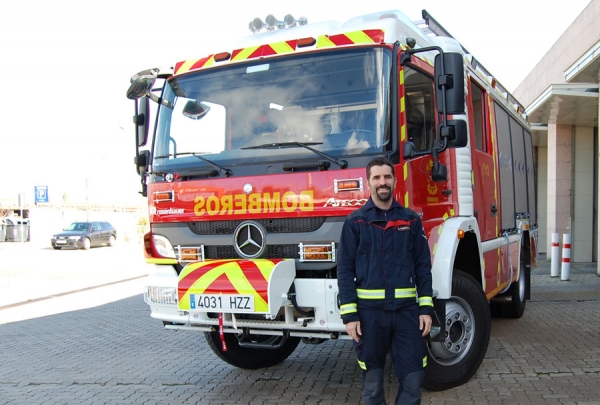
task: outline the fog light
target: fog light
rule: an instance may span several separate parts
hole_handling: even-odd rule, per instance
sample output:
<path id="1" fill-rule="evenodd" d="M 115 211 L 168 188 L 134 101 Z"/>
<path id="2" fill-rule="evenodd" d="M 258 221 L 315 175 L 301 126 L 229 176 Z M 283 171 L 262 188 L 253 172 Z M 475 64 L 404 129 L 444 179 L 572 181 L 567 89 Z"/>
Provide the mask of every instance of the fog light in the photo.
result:
<path id="1" fill-rule="evenodd" d="M 331 262 L 335 262 L 335 241 L 328 244 L 307 244 L 299 243 L 299 250 L 300 262 L 313 262 L 318 261 Z"/>

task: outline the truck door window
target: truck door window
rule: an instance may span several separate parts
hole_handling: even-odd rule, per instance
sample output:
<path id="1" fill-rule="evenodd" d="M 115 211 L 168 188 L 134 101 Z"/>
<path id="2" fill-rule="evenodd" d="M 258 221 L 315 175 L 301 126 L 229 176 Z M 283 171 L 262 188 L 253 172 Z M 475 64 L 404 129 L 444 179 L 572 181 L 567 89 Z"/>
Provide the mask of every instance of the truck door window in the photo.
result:
<path id="1" fill-rule="evenodd" d="M 407 66 L 404 69 L 405 82 L 404 80 L 406 133 L 408 140 L 414 143 L 417 151 L 424 151 L 432 148 L 435 137 L 435 116 L 433 92 L 433 82 L 430 77 L 419 71 Z"/>

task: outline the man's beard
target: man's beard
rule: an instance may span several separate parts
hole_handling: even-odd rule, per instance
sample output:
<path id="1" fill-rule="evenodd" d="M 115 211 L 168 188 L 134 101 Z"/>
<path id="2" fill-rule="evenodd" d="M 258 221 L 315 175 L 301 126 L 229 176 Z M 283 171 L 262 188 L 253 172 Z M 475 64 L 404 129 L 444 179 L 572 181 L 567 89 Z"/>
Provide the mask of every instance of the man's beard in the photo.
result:
<path id="1" fill-rule="evenodd" d="M 389 201 L 392 197 L 392 193 L 390 188 L 386 187 L 379 187 L 381 188 L 377 188 L 376 191 L 377 196 L 380 201 L 385 202 Z M 387 191 L 387 195 L 381 196 L 381 193 L 380 195 L 379 190 L 383 190 Z"/>

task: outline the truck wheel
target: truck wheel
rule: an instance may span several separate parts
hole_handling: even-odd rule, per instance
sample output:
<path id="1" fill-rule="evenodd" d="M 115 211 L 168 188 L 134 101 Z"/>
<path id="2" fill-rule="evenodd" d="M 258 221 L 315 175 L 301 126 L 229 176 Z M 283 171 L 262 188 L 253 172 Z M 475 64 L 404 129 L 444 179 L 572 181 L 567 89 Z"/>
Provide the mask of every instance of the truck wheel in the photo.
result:
<path id="1" fill-rule="evenodd" d="M 476 373 L 486 353 L 490 338 L 491 328 L 491 319 L 489 305 L 487 298 L 482 288 L 473 277 L 461 271 L 455 270 L 452 283 L 452 297 L 446 301 L 446 315 L 439 320 L 445 323 L 445 338 L 443 342 L 428 342 L 429 351 L 425 377 L 422 386 L 430 390 L 437 391 L 449 389 L 465 383 Z"/>
<path id="2" fill-rule="evenodd" d="M 205 337 L 210 347 L 216 355 L 229 364 L 239 368 L 248 369 L 256 369 L 274 366 L 282 362 L 290 356 L 300 342 L 300 338 L 290 337 L 284 342 L 282 346 L 276 349 L 254 348 L 240 346 L 238 338 L 235 334 L 225 332 L 224 337 L 227 347 L 227 351 L 223 351 L 221 339 L 218 332 L 205 332 Z M 282 339 L 281 337 L 253 335 L 255 342 L 268 344 L 272 340 Z"/>
<path id="3" fill-rule="evenodd" d="M 508 291 L 504 295 L 510 297 L 510 300 L 498 304 L 499 306 L 497 311 L 502 317 L 515 318 L 521 318 L 525 310 L 526 302 L 525 294 L 528 281 L 526 275 L 526 265 L 523 259 L 520 265 L 521 270 L 517 282 L 512 284 Z"/>

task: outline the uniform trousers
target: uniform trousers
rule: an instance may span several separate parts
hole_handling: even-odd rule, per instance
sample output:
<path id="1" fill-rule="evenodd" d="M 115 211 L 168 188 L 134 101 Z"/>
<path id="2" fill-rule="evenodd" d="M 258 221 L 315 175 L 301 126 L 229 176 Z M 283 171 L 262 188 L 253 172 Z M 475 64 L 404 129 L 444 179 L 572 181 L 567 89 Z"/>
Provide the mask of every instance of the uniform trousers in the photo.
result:
<path id="1" fill-rule="evenodd" d="M 357 358 L 363 374 L 363 404 L 368 405 L 386 405 L 383 386 L 386 357 L 389 351 L 399 383 L 399 390 L 395 401 L 395 405 L 420 404 L 422 391 L 421 384 L 425 373 L 426 357 L 427 353 L 424 340 L 419 329 L 419 315 L 417 305 L 413 309 L 389 311 L 388 310 L 359 308 L 358 314 L 360 319 L 362 335 L 359 342 L 354 342 Z"/>

